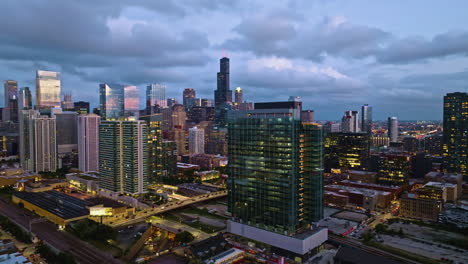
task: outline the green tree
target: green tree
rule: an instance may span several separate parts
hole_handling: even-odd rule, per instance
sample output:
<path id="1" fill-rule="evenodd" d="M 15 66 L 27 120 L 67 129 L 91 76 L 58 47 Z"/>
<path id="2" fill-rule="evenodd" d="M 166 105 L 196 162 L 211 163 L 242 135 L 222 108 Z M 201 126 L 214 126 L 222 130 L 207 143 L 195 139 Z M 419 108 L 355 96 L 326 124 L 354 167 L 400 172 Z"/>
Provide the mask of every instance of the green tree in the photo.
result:
<path id="1" fill-rule="evenodd" d="M 182 243 L 188 243 L 194 240 L 194 236 L 189 232 L 188 231 L 184 231 L 179 233 L 175 235 L 175 241 Z"/>

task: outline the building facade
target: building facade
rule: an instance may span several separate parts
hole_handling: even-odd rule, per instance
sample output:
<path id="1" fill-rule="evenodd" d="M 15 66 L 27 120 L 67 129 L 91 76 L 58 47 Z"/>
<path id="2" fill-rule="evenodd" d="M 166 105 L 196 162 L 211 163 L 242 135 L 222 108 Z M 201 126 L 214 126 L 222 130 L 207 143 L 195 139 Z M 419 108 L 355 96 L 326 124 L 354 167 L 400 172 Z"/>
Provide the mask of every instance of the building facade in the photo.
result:
<path id="1" fill-rule="evenodd" d="M 103 83 L 104 84 L 100 84 L 100 115 L 104 120 L 109 119 L 114 119 L 119 118 L 124 116 L 124 85 Z"/>
<path id="2" fill-rule="evenodd" d="M 99 132 L 100 116 L 93 114 L 84 114 L 78 116 L 78 131 L 77 135 L 78 139 L 79 166 L 79 170 L 86 172 L 92 171 L 99 172 Z"/>
<path id="3" fill-rule="evenodd" d="M 29 87 L 22 87 L 24 88 L 20 88 L 18 95 L 18 108 L 21 112 L 21 110 L 32 109 L 32 96 Z"/>
<path id="4" fill-rule="evenodd" d="M 370 135 L 366 133 L 348 133 L 340 132 L 338 133 L 328 133 L 325 138 L 324 144 L 325 160 L 325 169 L 327 172 L 333 169 L 343 169 L 354 170 L 363 168 L 365 160 L 368 158 L 370 150 Z"/>
<path id="5" fill-rule="evenodd" d="M 55 72 L 38 70 L 36 74 L 36 109 L 49 109 L 54 108 L 61 107 L 61 87 L 60 74 L 59 72 Z"/>
<path id="6" fill-rule="evenodd" d="M 220 59 L 220 70 L 217 74 L 217 89 L 214 93 L 216 113 L 216 123 L 221 127 L 225 127 L 227 119 L 227 111 L 231 109 L 232 99 L 232 90 L 230 90 L 230 73 L 229 58 L 224 57 Z"/>
<path id="7" fill-rule="evenodd" d="M 156 105 L 160 108 L 166 108 L 167 106 L 166 93 L 166 85 L 160 84 L 151 84 L 147 86 L 146 93 L 146 110 L 147 114 L 152 114 L 156 113 L 155 108 Z"/>
<path id="8" fill-rule="evenodd" d="M 18 122 L 18 88 L 17 81 L 12 80 L 8 80 L 4 82 L 4 104 L 2 120 L 5 121 Z"/>
<path id="9" fill-rule="evenodd" d="M 397 117 L 389 117 L 388 120 L 388 136 L 390 140 L 390 142 L 398 142 L 399 131 L 398 126 L 399 128 Z"/>
<path id="10" fill-rule="evenodd" d="M 196 127 L 194 127 L 189 129 L 189 153 L 192 154 L 200 154 L 205 152 L 205 136 L 204 129 Z"/>
<path id="11" fill-rule="evenodd" d="M 147 157 L 148 155 L 147 142 L 148 130 L 146 122 L 142 121 L 119 120 L 117 121 L 101 121 L 99 128 L 99 161 L 100 183 L 100 188 L 114 192 L 130 194 L 140 194 L 146 192 L 148 181 L 148 171 L 147 167 L 148 163 Z"/>
<path id="12" fill-rule="evenodd" d="M 341 126 L 342 132 L 348 132 L 355 133 L 360 131 L 359 126 L 359 124 L 358 111 L 346 111 L 343 117 L 342 116 L 342 121 Z"/>
<path id="13" fill-rule="evenodd" d="M 370 134 L 372 133 L 372 121 L 373 123 L 372 114 L 372 106 L 370 106 L 367 104 L 366 104 L 361 107 L 361 131 Z"/>
<path id="14" fill-rule="evenodd" d="M 444 129 L 443 138 L 443 154 L 446 160 L 446 166 L 448 172 L 458 173 L 462 174 L 465 178 L 468 178 L 468 93 L 450 93 L 444 96 L 443 131 Z"/>

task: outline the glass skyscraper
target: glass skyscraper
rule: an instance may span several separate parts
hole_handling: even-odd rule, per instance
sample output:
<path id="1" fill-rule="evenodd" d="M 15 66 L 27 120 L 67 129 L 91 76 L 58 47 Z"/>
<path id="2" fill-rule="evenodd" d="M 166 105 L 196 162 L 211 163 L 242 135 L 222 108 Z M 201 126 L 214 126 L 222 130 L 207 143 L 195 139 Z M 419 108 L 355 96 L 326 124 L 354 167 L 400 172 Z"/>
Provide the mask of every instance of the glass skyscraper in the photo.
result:
<path id="1" fill-rule="evenodd" d="M 103 83 L 104 84 L 100 84 L 100 114 L 103 119 L 114 119 L 119 118 L 124 116 L 124 85 Z"/>
<path id="2" fill-rule="evenodd" d="M 455 92 L 457 93 L 448 93 L 444 98 L 443 129 L 443 139 L 444 143 L 443 146 L 444 156 L 446 160 L 447 170 L 450 172 L 461 173 L 466 179 L 468 176 L 468 93 Z"/>
<path id="3" fill-rule="evenodd" d="M 118 120 L 120 121 L 101 121 L 99 128 L 99 158 L 100 188 L 114 192 L 132 194 L 137 194 L 146 192 L 148 181 L 148 172 L 147 168 L 148 162 L 147 158 L 148 154 L 148 142 L 147 138 L 148 134 L 148 129 L 145 121 Z"/>
<path id="4" fill-rule="evenodd" d="M 162 126 L 162 114 L 157 114 L 147 115 L 138 117 L 140 120 L 144 120 L 146 122 L 148 129 L 147 137 L 148 161 L 148 180 L 149 184 L 154 184 L 161 181 L 163 175 L 164 167 L 163 161 Z"/>
<path id="5" fill-rule="evenodd" d="M 20 90 L 18 94 L 18 106 L 19 110 L 23 110 L 32 109 L 32 96 L 29 87 L 22 87 L 24 88 L 20 88 Z"/>
<path id="6" fill-rule="evenodd" d="M 12 80 L 8 80 L 4 82 L 4 98 L 3 121 L 7 121 L 18 122 L 18 96 L 17 81 Z"/>
<path id="7" fill-rule="evenodd" d="M 36 76 L 36 105 L 37 109 L 49 109 L 57 107 L 61 107 L 61 88 L 60 73 L 58 72 L 44 71 L 38 70 Z"/>
<path id="8" fill-rule="evenodd" d="M 273 232 L 290 235 L 310 228 L 311 224 L 323 218 L 323 181 L 322 177 L 323 159 L 323 138 L 321 125 L 313 123 L 304 123 L 300 122 L 301 107 L 294 108 L 297 102 L 281 102 L 279 103 L 255 103 L 255 110 L 245 111 L 230 111 L 228 122 L 228 151 L 229 155 L 228 202 L 228 210 L 232 213 L 233 221 L 253 226 Z"/>
<path id="9" fill-rule="evenodd" d="M 366 104 L 361 107 L 361 131 L 370 134 L 372 133 L 372 106 L 370 106 L 367 104 Z"/>
<path id="10" fill-rule="evenodd" d="M 147 114 L 153 114 L 155 113 L 154 108 L 156 106 L 160 106 L 158 107 L 163 108 L 167 107 L 167 102 L 165 93 L 166 87 L 165 85 L 161 84 L 151 84 L 147 86 L 146 95 L 146 104 Z"/>
<path id="11" fill-rule="evenodd" d="M 226 126 L 227 111 L 231 109 L 232 97 L 232 90 L 230 90 L 230 79 L 229 62 L 229 58 L 225 57 L 220 59 L 220 70 L 217 74 L 217 89 L 214 93 L 216 113 L 216 122 L 221 128 Z"/>

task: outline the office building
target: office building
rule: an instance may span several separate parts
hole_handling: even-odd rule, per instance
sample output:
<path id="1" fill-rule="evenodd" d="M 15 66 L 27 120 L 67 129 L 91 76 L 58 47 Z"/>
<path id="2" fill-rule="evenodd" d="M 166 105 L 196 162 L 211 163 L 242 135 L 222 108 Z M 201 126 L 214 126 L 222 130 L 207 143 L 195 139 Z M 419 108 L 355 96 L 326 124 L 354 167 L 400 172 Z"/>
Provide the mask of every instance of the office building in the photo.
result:
<path id="1" fill-rule="evenodd" d="M 243 101 L 243 92 L 241 88 L 242 87 L 237 87 L 235 90 L 235 102 L 234 102 L 236 106 L 240 105 Z"/>
<path id="2" fill-rule="evenodd" d="M 166 85 L 160 84 L 151 84 L 147 86 L 146 93 L 146 110 L 147 114 L 152 114 L 156 113 L 155 108 L 156 106 L 160 108 L 165 108 L 169 105 L 167 105 L 166 94 L 165 95 L 166 89 Z"/>
<path id="3" fill-rule="evenodd" d="M 390 141 L 389 137 L 376 135 L 371 137 L 371 146 L 374 147 L 379 147 L 388 146 L 390 145 Z"/>
<path id="4" fill-rule="evenodd" d="M 74 102 L 74 111 L 75 111 L 79 114 L 89 114 L 90 112 L 90 106 L 89 102 L 81 101 L 77 101 L 79 102 Z"/>
<path id="5" fill-rule="evenodd" d="M 186 106 L 187 106 L 187 99 L 191 98 L 195 98 L 196 97 L 196 93 L 195 89 L 191 88 L 185 88 L 183 92 L 183 105 Z"/>
<path id="6" fill-rule="evenodd" d="M 227 111 L 231 109 L 232 99 L 232 90 L 230 90 L 230 83 L 229 58 L 224 57 L 220 59 L 220 70 L 217 74 L 217 89 L 214 93 L 216 113 L 216 123 L 221 127 L 226 127 Z"/>
<path id="7" fill-rule="evenodd" d="M 346 111 L 343 117 L 342 116 L 342 121 L 341 126 L 342 132 L 348 132 L 355 133 L 360 131 L 359 128 L 359 122 L 358 115 L 358 111 Z"/>
<path id="8" fill-rule="evenodd" d="M 99 113 L 103 120 L 110 119 L 114 119 L 124 117 L 124 85 L 103 83 L 104 84 L 100 84 L 100 104 Z"/>
<path id="9" fill-rule="evenodd" d="M 74 105 L 72 100 L 72 96 L 71 93 L 65 93 L 64 96 L 62 103 L 62 106 L 61 106 L 64 111 L 74 111 Z"/>
<path id="10" fill-rule="evenodd" d="M 78 114 L 73 111 L 54 111 L 51 115 L 55 116 L 56 122 L 57 146 L 59 154 L 68 153 L 77 151 L 77 146 L 78 142 L 77 137 L 77 118 Z"/>
<path id="11" fill-rule="evenodd" d="M 397 186 L 404 185 L 408 184 L 409 175 L 411 167 L 411 155 L 404 153 L 382 153 L 371 155 L 370 159 L 370 163 L 369 170 L 378 172 L 377 182 L 380 184 Z"/>
<path id="12" fill-rule="evenodd" d="M 201 101 L 201 106 L 204 107 L 214 107 L 214 104 L 212 99 L 202 98 Z"/>
<path id="13" fill-rule="evenodd" d="M 23 110 L 32 109 L 32 96 L 29 87 L 22 87 L 24 88 L 20 88 L 18 95 L 18 108 L 19 110 Z"/>
<path id="14" fill-rule="evenodd" d="M 346 133 L 341 132 L 337 133 L 330 133 L 326 135 L 324 143 L 325 161 L 325 169 L 328 173 L 332 169 L 338 169 L 353 170 L 362 169 L 364 166 L 364 162 L 369 155 L 370 149 L 370 136 L 366 133 Z"/>
<path id="15" fill-rule="evenodd" d="M 443 202 L 439 200 L 427 199 L 419 198 L 414 194 L 404 194 L 400 200 L 400 215 L 404 217 L 413 218 L 421 220 L 438 221 L 439 215 L 441 213 L 443 206 Z"/>
<path id="16" fill-rule="evenodd" d="M 18 122 L 18 88 L 17 81 L 12 80 L 8 80 L 4 82 L 4 105 L 2 119 L 4 121 Z"/>
<path id="17" fill-rule="evenodd" d="M 324 126 L 323 128 L 325 133 L 332 133 L 341 132 L 341 124 L 339 123 L 327 122 Z"/>
<path id="18" fill-rule="evenodd" d="M 176 142 L 172 141 L 168 141 L 164 140 L 162 143 L 162 160 L 161 164 L 163 165 L 163 169 L 162 176 L 165 177 L 172 177 L 176 175 L 177 173 L 177 159 L 178 155 Z"/>
<path id="19" fill-rule="evenodd" d="M 93 114 L 83 114 L 78 116 L 78 131 L 77 136 L 78 138 L 79 170 L 86 172 L 92 171 L 99 172 L 99 132 L 100 116 Z"/>
<path id="20" fill-rule="evenodd" d="M 301 115 L 301 121 L 304 123 L 310 123 L 314 122 L 314 110 L 302 110 Z"/>
<path id="21" fill-rule="evenodd" d="M 154 114 L 142 116 L 139 117 L 139 119 L 145 121 L 148 128 L 147 138 L 148 146 L 147 144 L 148 154 L 148 183 L 153 184 L 161 182 L 163 175 L 164 168 L 163 159 L 163 151 L 162 120 L 162 114 L 158 113 L 159 114 Z"/>
<path id="22" fill-rule="evenodd" d="M 462 174 L 465 178 L 468 178 L 468 93 L 456 92 L 458 93 L 450 93 L 444 96 L 443 131 L 443 147 L 447 170 L 449 172 Z"/>
<path id="23" fill-rule="evenodd" d="M 189 129 L 189 153 L 192 154 L 200 154 L 205 152 L 204 148 L 205 144 L 205 136 L 204 129 L 196 127 L 194 127 Z"/>
<path id="24" fill-rule="evenodd" d="M 390 140 L 390 142 L 398 142 L 399 131 L 398 128 L 399 126 L 397 117 L 389 117 L 388 120 L 388 136 Z"/>
<path id="25" fill-rule="evenodd" d="M 44 71 L 38 70 L 36 74 L 36 109 L 49 109 L 54 108 L 61 107 L 61 88 L 60 73 L 58 72 Z"/>
<path id="26" fill-rule="evenodd" d="M 100 183 L 100 188 L 118 193 L 135 194 L 140 194 L 146 192 L 148 181 L 147 158 L 148 154 L 147 145 L 147 137 L 148 129 L 145 121 L 118 120 L 112 121 L 102 120 L 99 129 L 99 161 Z"/>
<path id="27" fill-rule="evenodd" d="M 361 131 L 370 134 L 372 133 L 372 121 L 373 123 L 372 114 L 372 106 L 370 106 L 367 104 L 366 104 L 361 107 Z"/>
<path id="28" fill-rule="evenodd" d="M 320 125 L 311 123 L 304 123 L 300 121 L 301 108 L 297 101 L 288 102 L 256 103 L 254 110 L 246 111 L 229 111 L 228 124 L 229 177 L 228 182 L 228 209 L 232 216 L 228 223 L 228 231 L 233 233 L 271 245 L 273 251 L 284 255 L 305 258 L 327 239 L 326 229 L 317 228 L 312 224 L 323 218 L 323 186 L 322 173 L 323 163 L 322 154 L 323 140 L 322 129 Z"/>
<path id="29" fill-rule="evenodd" d="M 124 112 L 126 117 L 134 116 L 138 116 L 139 114 L 139 96 L 137 87 L 135 86 L 126 85 L 125 87 L 124 85 Z"/>
<path id="30" fill-rule="evenodd" d="M 21 110 L 19 113 L 19 143 L 20 147 L 19 148 L 21 169 L 22 168 L 27 171 L 35 172 L 34 161 L 35 163 L 34 139 L 33 134 L 34 127 L 33 122 L 33 118 L 37 117 L 39 114 L 37 111 L 29 109 L 30 110 Z"/>
<path id="31" fill-rule="evenodd" d="M 172 120 L 172 126 L 171 128 L 185 129 L 187 118 L 187 114 L 183 105 L 177 104 L 179 105 L 174 105 L 172 108 L 171 116 Z"/>
<path id="32" fill-rule="evenodd" d="M 214 121 L 215 112 L 215 108 L 213 107 L 192 107 L 191 111 L 189 113 L 189 119 L 193 122 L 197 124 L 203 121 Z"/>
<path id="33" fill-rule="evenodd" d="M 174 98 L 169 98 L 165 101 L 167 101 L 167 107 L 171 107 L 176 104 L 178 104 L 178 101 Z"/>

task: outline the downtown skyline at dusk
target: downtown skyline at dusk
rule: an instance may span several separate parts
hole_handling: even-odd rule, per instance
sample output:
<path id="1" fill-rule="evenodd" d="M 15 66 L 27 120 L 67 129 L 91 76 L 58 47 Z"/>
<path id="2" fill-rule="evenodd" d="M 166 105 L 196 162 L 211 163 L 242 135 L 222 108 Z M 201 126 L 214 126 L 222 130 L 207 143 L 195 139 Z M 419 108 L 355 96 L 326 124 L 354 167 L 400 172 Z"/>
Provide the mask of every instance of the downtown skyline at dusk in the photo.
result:
<path id="1" fill-rule="evenodd" d="M 5 14 L 0 19 L 0 29 L 5 33 L 0 38 L 0 79 L 16 79 L 20 86 L 34 87 L 35 70 L 60 71 L 63 92 L 71 93 L 75 100 L 91 101 L 92 108 L 98 106 L 99 83 L 118 83 L 138 86 L 140 96 L 140 107 L 144 107 L 144 88 L 150 83 L 165 83 L 167 97 L 179 99 L 183 89 L 189 87 L 196 89 L 200 97 L 211 98 L 216 82 L 217 60 L 224 55 L 231 59 L 231 88 L 242 87 L 245 99 L 251 101 L 278 101 L 290 95 L 301 96 L 305 106 L 316 111 L 316 120 L 338 120 L 343 111 L 369 102 L 374 106 L 374 120 L 384 120 L 389 116 L 397 116 L 402 120 L 442 120 L 442 96 L 448 92 L 466 91 L 468 52 L 468 23 L 465 18 L 466 3 L 457 0 L 448 5 L 434 3 L 428 6 L 422 1 L 381 5 L 369 0 L 358 4 L 347 1 L 289 1 L 233 3 L 229 1 L 192 1 L 188 3 L 169 1 L 158 3 L 143 1 L 137 5 L 129 0 L 114 4 L 110 1 L 83 1 L 72 3 L 51 0 L 32 2 L 26 6 L 16 1 L 7 1 L 1 4 Z"/>

